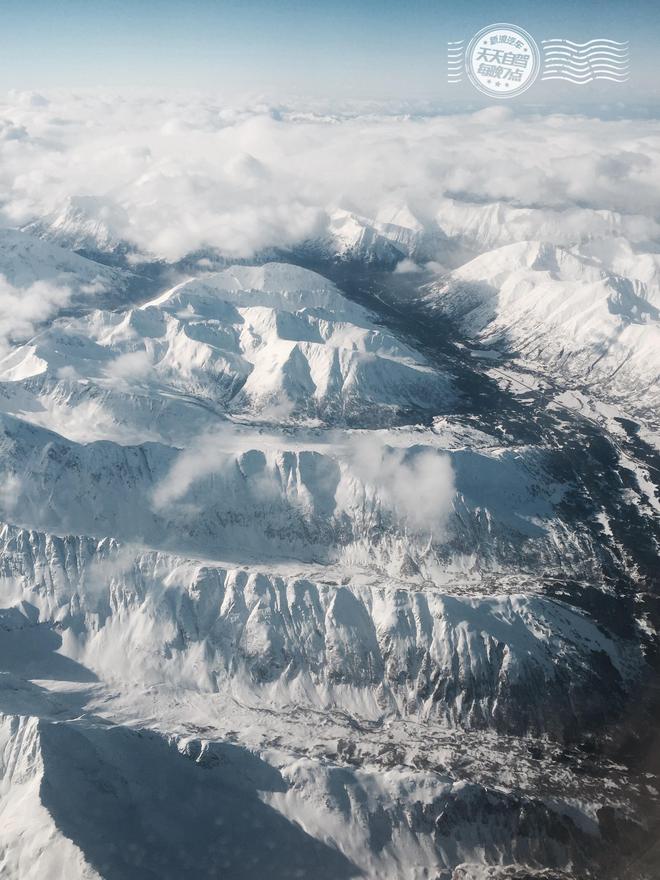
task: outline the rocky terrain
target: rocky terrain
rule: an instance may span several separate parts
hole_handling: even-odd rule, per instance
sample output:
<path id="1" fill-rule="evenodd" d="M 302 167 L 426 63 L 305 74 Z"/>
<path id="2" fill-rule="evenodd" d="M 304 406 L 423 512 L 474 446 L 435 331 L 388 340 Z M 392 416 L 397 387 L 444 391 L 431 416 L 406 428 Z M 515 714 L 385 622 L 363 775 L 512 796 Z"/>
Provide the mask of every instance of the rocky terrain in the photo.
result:
<path id="1" fill-rule="evenodd" d="M 657 688 L 659 453 L 656 421 L 658 302 L 655 275 L 620 249 L 606 267 L 594 254 L 532 241 L 497 246 L 475 258 L 466 232 L 430 230 L 406 213 L 367 220 L 340 214 L 325 235 L 274 261 L 214 268 L 164 284 L 163 267 L 128 268 L 107 229 L 73 215 L 2 236 L 0 271 L 19 290 L 41 282 L 68 290 L 26 333 L 13 335 L 0 361 L 0 713 L 0 870 L 9 880 L 166 878 L 343 877 L 462 880 L 652 877 L 658 825 Z M 391 260 L 435 258 L 443 251 L 446 266 L 393 274 Z M 104 264 L 57 245 L 77 248 L 114 254 Z"/>

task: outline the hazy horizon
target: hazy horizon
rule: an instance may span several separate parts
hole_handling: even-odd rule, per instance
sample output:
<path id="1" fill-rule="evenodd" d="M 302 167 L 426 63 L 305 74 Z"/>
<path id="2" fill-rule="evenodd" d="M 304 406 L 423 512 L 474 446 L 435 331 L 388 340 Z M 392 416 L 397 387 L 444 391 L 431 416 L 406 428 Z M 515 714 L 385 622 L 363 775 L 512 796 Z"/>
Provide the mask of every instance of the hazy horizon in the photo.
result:
<path id="1" fill-rule="evenodd" d="M 577 7 L 563 0 L 550 8 L 514 2 L 504 4 L 477 2 L 468 6 L 416 0 L 404 6 L 390 1 L 354 3 L 343 0 L 330 4 L 251 0 L 243 3 L 193 0 L 184 9 L 169 0 L 160 4 L 122 0 L 100 4 L 73 0 L 61 6 L 39 0 L 28 0 L 20 4 L 5 4 L 0 13 L 3 62 L 0 66 L 0 89 L 89 88 L 187 88 L 217 91 L 227 94 L 262 93 L 270 98 L 292 94 L 326 99 L 397 100 L 488 103 L 467 83 L 448 85 L 446 49 L 449 40 L 469 39 L 477 30 L 493 22 L 508 21 L 527 29 L 537 41 L 559 37 L 580 41 L 598 38 L 630 41 L 631 75 L 628 83 L 594 82 L 580 88 L 563 82 L 536 83 L 531 91 L 510 102 L 515 104 L 572 105 L 620 102 L 656 106 L 659 98 L 658 81 L 659 66 L 654 50 L 660 17 L 654 3 L 584 3 Z"/>

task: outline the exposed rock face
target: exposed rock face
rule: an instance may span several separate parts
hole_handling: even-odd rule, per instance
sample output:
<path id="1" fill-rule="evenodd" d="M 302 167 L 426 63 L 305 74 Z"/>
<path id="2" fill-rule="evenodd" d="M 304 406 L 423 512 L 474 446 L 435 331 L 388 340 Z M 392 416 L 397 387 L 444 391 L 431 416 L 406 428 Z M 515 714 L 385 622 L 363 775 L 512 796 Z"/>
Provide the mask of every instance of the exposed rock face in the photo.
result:
<path id="1" fill-rule="evenodd" d="M 490 727 L 503 732 L 563 735 L 595 724 L 614 714 L 643 662 L 635 646 L 605 635 L 582 613 L 540 596 L 517 595 L 477 597 L 447 595 L 435 588 L 377 582 L 345 586 L 314 582 L 308 578 L 205 565 L 163 554 L 137 553 L 105 539 L 60 538 L 5 526 L 2 535 L 2 592 L 20 603 L 1 617 L 5 631 L 37 639 L 58 635 L 81 662 L 103 678 L 114 679 L 130 674 L 149 684 L 163 680 L 205 690 L 256 693 L 287 706 L 305 698 L 320 706 L 336 706 L 377 719 L 389 715 L 435 720 L 449 726 Z M 119 667 L 115 642 L 121 639 L 123 658 Z"/>
<path id="2" fill-rule="evenodd" d="M 646 834 L 639 804 L 653 803 L 650 778 L 620 761 L 613 744 L 626 738 L 620 722 L 648 679 L 654 626 L 652 601 L 653 517 L 646 447 L 552 409 L 542 395 L 523 398 L 500 388 L 460 349 L 435 346 L 435 322 L 415 318 L 392 329 L 325 278 L 292 266 L 269 263 L 260 267 L 238 266 L 187 281 L 140 305 L 63 315 L 0 360 L 0 873 L 12 880 L 65 876 L 67 880 L 308 876 L 460 880 L 607 877 L 620 841 L 631 847 Z M 363 229 L 358 245 L 416 255 L 432 245 L 411 217 L 380 217 L 377 236 Z M 539 269 L 545 251 L 526 252 L 524 272 L 568 273 L 573 257 Z M 87 279 L 90 260 L 67 268 Z M 596 734 L 612 730 L 607 749 Z"/>

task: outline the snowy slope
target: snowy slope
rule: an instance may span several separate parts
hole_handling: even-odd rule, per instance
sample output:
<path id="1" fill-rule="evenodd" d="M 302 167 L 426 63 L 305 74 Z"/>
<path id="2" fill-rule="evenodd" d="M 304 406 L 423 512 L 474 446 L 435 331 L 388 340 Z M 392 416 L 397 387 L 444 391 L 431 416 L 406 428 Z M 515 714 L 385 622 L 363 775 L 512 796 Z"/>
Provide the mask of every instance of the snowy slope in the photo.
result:
<path id="1" fill-rule="evenodd" d="M 518 402 L 452 352 L 433 352 L 434 322 L 417 349 L 414 321 L 391 328 L 320 275 L 291 265 L 272 263 L 200 275 L 158 294 L 132 288 L 129 307 L 121 300 L 125 275 L 100 268 L 102 281 L 120 293 L 114 308 L 73 308 L 10 349 L 0 363 L 0 871 L 12 880 L 50 876 L 75 880 L 207 877 L 301 876 L 463 880 L 518 876 L 582 879 L 584 868 L 614 863 L 613 827 L 634 834 L 646 781 L 613 757 L 588 751 L 594 734 L 606 724 L 613 735 L 648 674 L 646 647 L 653 639 L 653 620 L 634 588 L 647 547 L 646 511 L 600 435 L 594 460 L 556 443 L 554 410 Z M 652 271 L 626 283 L 593 249 L 578 256 L 537 243 L 507 247 L 464 266 L 432 290 L 431 304 L 462 317 L 470 334 L 486 339 L 501 307 L 539 331 L 540 358 L 558 364 L 543 328 L 569 335 L 558 286 L 578 305 L 574 330 L 584 359 L 604 315 L 638 328 L 652 311 Z M 345 258 L 371 263 L 374 255 L 423 253 L 429 230 L 407 209 L 380 212 L 377 230 L 345 216 Z M 28 283 L 30 266 L 48 278 L 94 284 L 96 264 L 39 241 L 14 262 L 16 283 Z"/>
<path id="2" fill-rule="evenodd" d="M 20 288 L 28 287 L 38 281 L 46 281 L 71 290 L 74 301 L 125 289 L 132 281 L 130 274 L 122 270 L 107 267 L 25 232 L 5 228 L 0 230 L 0 273 L 13 285 Z"/>
<path id="3" fill-rule="evenodd" d="M 225 567 L 161 553 L 147 552 L 106 539 L 62 537 L 5 526 L 1 530 L 0 603 L 7 608 L 0 619 L 6 632 L 34 642 L 31 655 L 12 653 L 6 634 L 2 658 L 7 669 L 47 675 L 48 627 L 56 624 L 64 655 L 118 687 L 138 680 L 146 686 L 167 682 L 169 687 L 228 693 L 249 704 L 260 698 L 269 704 L 332 707 L 375 720 L 384 716 L 402 716 L 469 728 L 492 727 L 503 732 L 565 735 L 568 731 L 588 727 L 613 714 L 643 662 L 635 646 L 603 633 L 586 615 L 540 596 L 455 596 L 428 586 L 423 589 L 388 579 L 343 585 L 315 581 L 303 573 Z"/>
<path id="4" fill-rule="evenodd" d="M 431 261 L 454 269 L 474 257 L 505 246 L 536 240 L 571 250 L 600 260 L 615 273 L 636 278 L 641 270 L 641 280 L 650 280 L 649 273 L 657 278 L 652 244 L 647 241 L 648 220 L 644 216 L 584 207 L 524 207 L 497 200 L 483 202 L 457 198 L 444 197 L 437 200 L 432 213 L 426 212 L 421 218 L 405 203 L 385 203 L 372 217 L 341 209 L 333 211 L 329 217 L 325 234 L 303 243 L 302 250 L 336 259 L 392 268 L 405 257 L 421 264 Z"/>
<path id="5" fill-rule="evenodd" d="M 330 877 L 411 878 L 446 871 L 448 876 L 488 877 L 484 864 L 520 864 L 569 870 L 608 856 L 610 843 L 599 819 L 603 796 L 599 778 L 586 766 L 574 789 L 563 765 L 541 769 L 526 750 L 551 748 L 546 740 L 499 739 L 480 728 L 559 735 L 576 725 L 600 724 L 614 709 L 639 661 L 630 645 L 603 634 L 586 616 L 551 601 L 517 595 L 458 599 L 437 590 L 411 590 L 376 581 L 362 587 L 316 582 L 305 577 L 221 566 L 102 541 L 3 527 L 0 584 L 0 785 L 3 792 L 0 840 L 3 877 L 64 876 L 68 878 L 217 876 L 223 870 L 246 880 L 262 869 L 283 880 L 295 869 Z M 619 805 L 627 799 L 629 779 L 611 769 L 611 796 Z M 516 758 L 506 782 L 492 783 L 493 762 L 510 760 Z M 181 821 L 181 801 L 194 826 Z"/>
<path id="6" fill-rule="evenodd" d="M 343 297 L 334 285 L 312 272 L 278 263 L 257 268 L 239 267 L 183 283 L 154 300 L 127 312 L 94 312 L 82 318 L 62 320 L 0 362 L 2 408 L 70 434 L 76 424 L 93 425 L 97 437 L 124 438 L 134 419 L 142 436 L 155 437 L 161 424 L 166 437 L 171 435 L 173 419 L 197 405 L 218 413 L 248 414 L 263 421 L 312 418 L 327 421 L 396 420 L 411 410 L 423 411 L 446 404 L 453 396 L 449 380 L 430 367 L 424 358 L 375 324 L 372 316 Z M 192 414 L 188 427 L 195 433 L 200 417 Z"/>
<path id="7" fill-rule="evenodd" d="M 422 222 L 407 205 L 382 206 L 375 216 L 370 218 L 345 210 L 336 210 L 330 214 L 325 234 L 314 240 L 305 242 L 302 247 L 303 252 L 310 251 L 332 260 L 336 259 L 389 268 L 393 268 L 404 258 L 422 261 L 448 259 L 456 248 L 433 221 Z"/>
<path id="8" fill-rule="evenodd" d="M 554 208 L 516 205 L 500 200 L 474 201 L 456 198 L 441 199 L 434 219 L 446 238 L 479 255 L 506 245 L 538 239 L 548 244 L 565 248 L 590 247 L 592 242 L 606 250 L 612 241 L 622 238 L 629 241 L 647 242 L 649 220 L 641 214 L 623 214 L 612 210 L 587 207 L 561 206 Z"/>
<path id="9" fill-rule="evenodd" d="M 378 458 L 365 462 L 365 449 L 372 456 L 382 441 L 359 434 L 342 445 L 311 436 L 287 444 L 283 439 L 227 430 L 208 434 L 182 451 L 159 443 L 123 446 L 107 441 L 78 444 L 10 416 L 0 418 L 0 451 L 11 492 L 0 499 L 5 517 L 39 528 L 139 540 L 155 546 L 227 559 L 242 551 L 252 558 L 283 558 L 329 562 L 344 558 L 362 564 L 376 564 L 396 573 L 409 567 L 415 575 L 437 578 L 504 570 L 531 572 L 542 563 L 547 571 L 571 575 L 595 572 L 606 555 L 605 544 L 599 551 L 595 533 L 562 513 L 564 488 L 551 477 L 548 458 L 534 449 L 444 450 L 441 445 L 411 444 L 406 451 L 383 444 Z"/>
<path id="10" fill-rule="evenodd" d="M 484 343 L 511 351 L 526 361 L 543 365 L 556 374 L 588 386 L 593 385 L 622 399 L 652 407 L 657 403 L 660 371 L 660 314 L 653 300 L 654 295 L 643 282 L 611 274 L 590 260 L 580 258 L 561 248 L 534 241 L 513 244 L 485 253 L 456 270 L 428 290 L 427 301 L 432 307 L 451 315 L 470 336 Z"/>
<path id="11" fill-rule="evenodd" d="M 228 876 L 242 880 L 265 875 L 281 880 L 309 874 L 330 880 L 354 877 L 422 878 L 430 873 L 452 877 L 453 868 L 462 864 L 469 873 L 455 876 L 489 877 L 478 868 L 485 858 L 496 863 L 522 862 L 530 867 L 526 876 L 535 876 L 534 866 L 582 866 L 599 846 L 609 850 L 594 828 L 582 829 L 577 811 L 477 784 L 470 784 L 433 771 L 379 767 L 358 768 L 334 766 L 274 750 L 265 758 L 230 741 L 212 741 L 194 734 L 173 736 L 75 717 L 65 706 L 59 718 L 6 714 L 0 725 L 5 762 L 0 768 L 1 785 L 12 787 L 13 799 L 2 803 L 5 822 L 0 830 L 3 875 L 14 880 L 50 876 L 96 880 L 97 876 L 133 880 L 176 880 L 187 875 L 202 879 Z M 29 828 L 31 835 L 25 843 L 21 832 Z M 181 803 L 189 821 L 181 822 Z"/>
<path id="12" fill-rule="evenodd" d="M 76 196 L 67 198 L 62 207 L 45 218 L 31 222 L 22 229 L 25 232 L 73 251 L 95 252 L 109 254 L 126 251 L 127 247 L 122 239 L 122 235 L 129 227 L 128 217 L 121 207 L 115 202 L 92 196 Z"/>

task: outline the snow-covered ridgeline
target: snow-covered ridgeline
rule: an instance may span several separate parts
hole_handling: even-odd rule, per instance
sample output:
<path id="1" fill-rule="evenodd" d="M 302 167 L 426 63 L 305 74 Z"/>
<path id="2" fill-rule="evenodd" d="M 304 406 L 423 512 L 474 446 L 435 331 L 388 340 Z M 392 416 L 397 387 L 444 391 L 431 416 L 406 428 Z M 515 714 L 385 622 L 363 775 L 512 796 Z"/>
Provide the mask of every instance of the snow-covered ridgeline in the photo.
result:
<path id="1" fill-rule="evenodd" d="M 430 309 L 450 315 L 468 335 L 483 343 L 498 346 L 503 353 L 512 352 L 527 363 L 548 368 L 559 381 L 593 389 L 596 396 L 610 395 L 634 407 L 651 411 L 657 403 L 660 372 L 660 288 L 656 282 L 647 284 L 638 278 L 622 277 L 611 272 L 598 260 L 537 241 L 529 241 L 508 245 L 481 255 L 428 286 L 425 301 Z"/>
<path id="2" fill-rule="evenodd" d="M 0 499 L 7 520 L 46 530 L 100 536 L 109 535 L 155 547 L 202 554 L 212 558 L 281 558 L 329 562 L 344 558 L 358 564 L 377 564 L 398 575 L 404 568 L 417 577 L 442 577 L 442 572 L 479 572 L 512 568 L 531 571 L 542 562 L 547 572 L 592 572 L 601 556 L 590 531 L 562 518 L 563 487 L 550 478 L 544 453 L 531 447 L 495 448 L 487 450 L 450 449 L 419 443 L 403 449 L 360 434 L 334 445 L 325 441 L 296 443 L 238 434 L 211 433 L 183 451 L 154 442 L 125 447 L 105 440 L 81 445 L 12 417 L 0 417 L 0 439 L 6 488 Z"/>
<path id="3" fill-rule="evenodd" d="M 643 665 L 637 647 L 604 634 L 588 616 L 556 601 L 537 596 L 455 596 L 429 586 L 419 590 L 375 578 L 370 582 L 337 584 L 316 580 L 304 573 L 269 573 L 267 569 L 230 568 L 118 545 L 114 540 L 55 536 L 5 525 L 0 534 L 2 627 L 33 651 L 26 667 L 37 677 L 46 670 L 53 639 L 62 638 L 61 652 L 104 679 L 120 684 L 166 682 L 175 687 L 225 691 L 247 701 L 335 706 L 371 719 L 390 713 L 469 727 L 489 726 L 514 733 L 533 732 L 561 736 L 612 716 Z"/>
<path id="4" fill-rule="evenodd" d="M 549 864 L 560 871 L 582 866 L 609 853 L 609 843 L 595 819 L 570 804 L 554 803 L 505 790 L 456 780 L 445 774 L 409 768 L 357 768 L 297 758 L 280 749 L 264 758 L 238 745 L 189 737 L 166 737 L 159 733 L 64 716 L 58 720 L 19 714 L 0 715 L 0 790 L 12 790 L 12 797 L 0 799 L 0 865 L 7 880 L 34 880 L 58 876 L 88 880 L 109 876 L 131 880 L 177 880 L 186 873 L 205 879 L 226 871 L 235 880 L 252 880 L 256 871 L 279 880 L 289 880 L 293 872 L 307 873 L 311 863 L 321 880 L 342 880 L 358 876 L 416 880 L 430 875 L 475 880 L 506 875 L 484 865 L 525 864 L 528 877 L 548 877 L 541 869 Z M 38 695 L 7 674 L 0 674 L 0 692 L 12 691 L 16 706 L 28 706 Z M 195 822 L 181 823 L 181 801 Z"/>
<path id="5" fill-rule="evenodd" d="M 83 417 L 77 410 L 94 400 L 108 406 L 106 421 L 125 427 L 139 397 L 150 416 L 165 408 L 196 404 L 218 414 L 222 412 L 249 414 L 252 418 L 283 422 L 292 417 L 319 419 L 337 424 L 351 420 L 371 424 L 395 419 L 412 410 L 427 411 L 447 403 L 454 397 L 449 379 L 427 364 L 422 356 L 376 325 L 374 317 L 345 298 L 333 284 L 315 273 L 284 264 L 268 264 L 259 268 L 239 267 L 184 282 L 143 306 L 123 312 L 96 311 L 76 319 L 63 319 L 0 361 L 0 378 L 8 406 L 29 413 L 44 410 L 60 414 L 60 423 Z M 143 416 L 141 429 L 146 430 L 147 418 Z"/>

